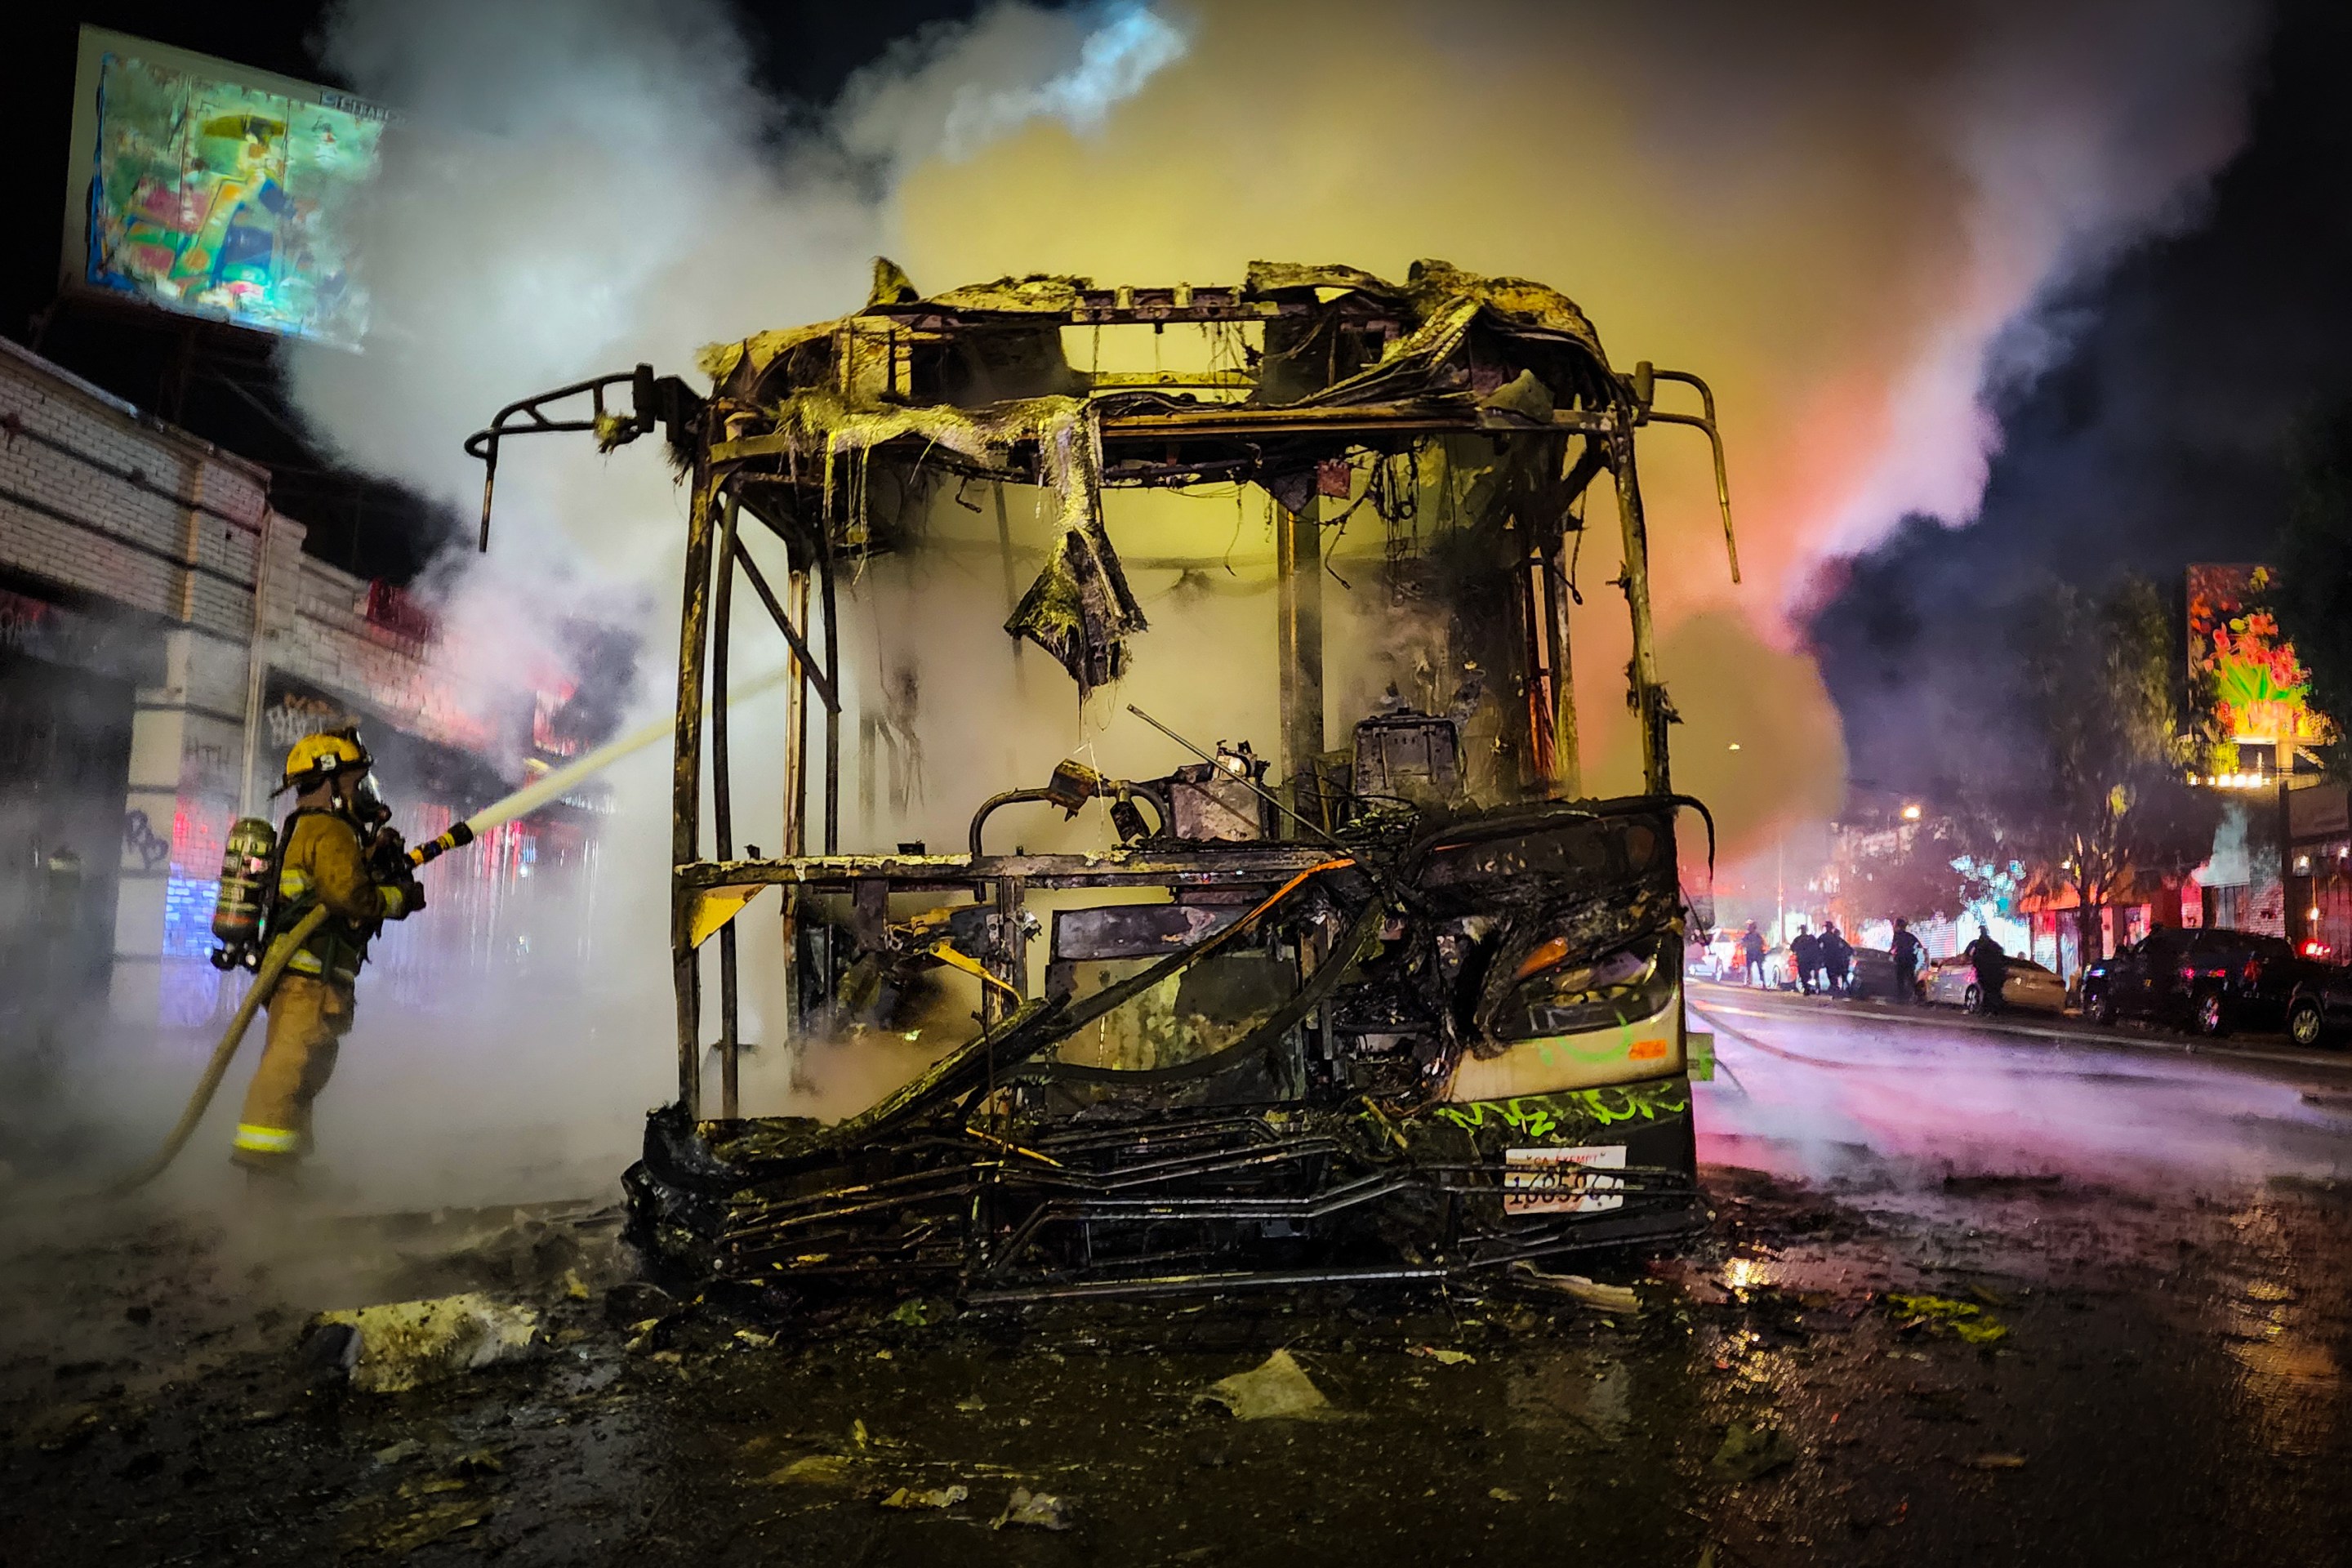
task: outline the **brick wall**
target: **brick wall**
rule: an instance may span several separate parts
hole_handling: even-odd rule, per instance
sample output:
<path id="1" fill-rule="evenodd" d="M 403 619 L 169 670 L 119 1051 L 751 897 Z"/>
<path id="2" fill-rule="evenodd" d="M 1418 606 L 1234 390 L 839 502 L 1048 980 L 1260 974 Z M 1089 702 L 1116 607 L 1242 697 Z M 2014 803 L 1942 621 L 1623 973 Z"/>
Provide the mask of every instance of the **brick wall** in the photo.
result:
<path id="1" fill-rule="evenodd" d="M 148 416 L 0 338 L 0 563 L 27 579 L 128 612 L 154 638 L 161 680 L 136 689 L 131 766 L 124 783 L 125 840 L 115 919 L 115 1008 L 128 1017 L 183 1022 L 214 1010 L 219 991 L 201 956 L 221 842 L 240 809 L 262 810 L 281 760 L 251 720 L 263 687 L 254 661 L 377 711 L 401 715 L 403 728 L 427 739 L 464 748 L 481 732 L 434 673 L 431 650 L 365 618 L 367 583 L 302 553 L 303 527 L 269 508 L 267 472 Z M 173 974 L 191 994 L 174 1001 Z"/>

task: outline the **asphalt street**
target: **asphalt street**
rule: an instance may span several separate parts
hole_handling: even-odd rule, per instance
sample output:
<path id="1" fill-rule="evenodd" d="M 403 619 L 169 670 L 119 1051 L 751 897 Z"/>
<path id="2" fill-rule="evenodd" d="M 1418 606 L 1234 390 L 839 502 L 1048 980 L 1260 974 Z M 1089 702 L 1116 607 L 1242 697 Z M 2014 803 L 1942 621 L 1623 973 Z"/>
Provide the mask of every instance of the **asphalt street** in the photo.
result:
<path id="1" fill-rule="evenodd" d="M 1507 1293 L 1363 1291 L 989 1314 L 935 1301 L 752 1321 L 635 1283 L 603 1191 L 568 1207 L 376 1216 L 66 1205 L 19 1185 L 0 1213 L 0 1563 L 1312 1563 L 1604 1562 L 1631 1564 L 2321 1564 L 2352 1561 L 2352 1410 L 2343 1371 L 2352 1350 L 2352 1058 L 2042 1024 L 2011 1025 L 1699 986 L 1693 1018 L 1717 1033 L 1719 1076 L 1696 1091 L 1712 1232 L 1680 1253 L 1597 1259 L 1594 1277 L 1634 1288 L 1635 1309 Z M 321 1386 L 298 1352 L 313 1310 L 467 1289 L 540 1314 L 534 1353 L 397 1394 Z M 1326 1403 L 1295 1416 L 1241 1419 L 1210 1392 L 1282 1351 Z"/>
<path id="2" fill-rule="evenodd" d="M 1999 1171 L 2173 1193 L 2185 1182 L 2259 1181 L 2272 1177 L 2335 1180 L 2352 1174 L 2352 1050 L 2296 1048 L 2279 1038 L 2249 1036 L 2211 1042 L 2151 1028 L 2104 1027 L 2076 1019 L 2025 1015 L 1983 1020 L 1948 1009 L 1804 996 L 1700 983 L 1690 990 L 1693 1024 L 1716 1033 L 1722 1074 L 1701 1096 L 1703 1159 L 1818 1179 L 1873 1179 L 1901 1191 L 1930 1177 Z"/>

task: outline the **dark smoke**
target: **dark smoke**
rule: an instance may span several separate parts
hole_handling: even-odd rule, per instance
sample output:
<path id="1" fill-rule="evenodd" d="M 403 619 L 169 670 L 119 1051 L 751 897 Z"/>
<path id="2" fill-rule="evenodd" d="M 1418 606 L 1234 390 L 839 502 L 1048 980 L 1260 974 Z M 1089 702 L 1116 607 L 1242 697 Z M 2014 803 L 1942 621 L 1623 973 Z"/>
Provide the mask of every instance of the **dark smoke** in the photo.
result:
<path id="1" fill-rule="evenodd" d="M 2261 560 L 2271 551 L 2288 500 L 2288 457 L 2299 425 L 2352 391 L 2352 122 L 2342 114 L 2342 62 L 2352 50 L 2352 11 L 2303 0 L 2282 12 L 2258 84 L 2253 137 L 2217 182 L 2203 223 L 2132 251 L 2105 279 L 2052 300 L 2030 326 L 2066 345 L 2039 377 L 1993 395 L 2002 436 L 1979 520 L 1965 528 L 1913 516 L 1885 544 L 1840 563 L 1827 578 L 1808 627 L 1845 721 L 1853 776 L 1913 790 L 1981 777 L 2010 756 L 1998 730 L 2011 677 L 2000 621 L 2026 592 L 2053 577 L 2095 594 L 2126 572 L 2142 573 L 2177 595 L 2182 567 L 2197 560 Z"/>

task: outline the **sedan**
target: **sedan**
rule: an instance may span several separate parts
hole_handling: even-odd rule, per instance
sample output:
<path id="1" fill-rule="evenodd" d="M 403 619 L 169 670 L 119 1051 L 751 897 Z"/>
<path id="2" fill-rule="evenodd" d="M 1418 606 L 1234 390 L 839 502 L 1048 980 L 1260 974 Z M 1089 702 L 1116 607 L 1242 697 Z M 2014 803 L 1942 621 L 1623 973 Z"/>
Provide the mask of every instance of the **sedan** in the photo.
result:
<path id="1" fill-rule="evenodd" d="M 1900 994 L 1893 954 L 1890 951 L 1873 948 L 1856 948 L 1853 952 L 1846 994 L 1853 998 L 1900 1001 L 1915 1000 Z"/>
<path id="2" fill-rule="evenodd" d="M 2055 973 L 2028 959 L 2012 956 L 2008 962 L 2001 996 L 2003 1009 L 2056 1014 L 2065 1011 L 2067 987 Z M 1973 1014 L 1986 1011 L 1984 993 L 1974 963 L 1965 953 L 1935 961 L 1927 970 L 1926 980 L 1927 999 L 1931 1003 L 1959 1006 Z"/>

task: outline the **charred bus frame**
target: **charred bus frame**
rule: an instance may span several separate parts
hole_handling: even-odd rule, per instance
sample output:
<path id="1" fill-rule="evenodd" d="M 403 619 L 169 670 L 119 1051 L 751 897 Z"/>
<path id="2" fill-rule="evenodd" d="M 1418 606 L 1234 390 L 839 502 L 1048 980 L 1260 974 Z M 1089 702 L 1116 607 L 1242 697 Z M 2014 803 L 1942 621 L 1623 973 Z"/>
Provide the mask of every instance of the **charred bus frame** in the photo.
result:
<path id="1" fill-rule="evenodd" d="M 1694 1215 L 1675 818 L 1667 699 L 1656 665 L 1635 432 L 1654 422 L 1695 426 L 1709 437 L 1733 580 L 1739 576 L 1711 391 L 1684 372 L 1612 370 L 1582 313 L 1541 286 L 1420 262 L 1402 286 L 1347 268 L 1256 264 L 1241 288 L 1098 288 L 1075 278 L 1010 279 L 925 300 L 880 262 L 873 298 L 855 316 L 705 351 L 710 397 L 642 367 L 519 401 L 468 443 L 494 469 L 500 439 L 546 430 L 591 430 L 606 449 L 661 427 L 689 486 L 674 763 L 671 925 L 679 1099 L 655 1119 L 632 1194 L 656 1253 L 727 1276 L 951 1273 L 974 1294 L 1129 1291 L 1303 1278 L 1437 1276 L 1677 1230 Z M 1082 770 L 983 804 L 966 854 L 842 852 L 842 681 L 837 614 L 843 564 L 894 542 L 872 497 L 877 470 L 905 496 L 924 471 L 999 486 L 1029 483 L 1060 491 L 1068 531 L 1041 590 L 1055 621 L 1013 619 L 1087 686 L 1113 674 L 1140 624 L 1099 515 L 1103 489 L 1254 480 L 1275 496 L 1282 768 L 1270 792 L 1241 758 L 1210 758 L 1217 786 L 1271 797 L 1258 832 L 1235 842 L 1181 837 L 1168 798 L 1183 782 L 1107 780 Z M 1509 585 L 1507 626 L 1486 629 L 1518 689 L 1494 689 L 1505 765 L 1484 805 L 1426 801 L 1405 820 L 1351 798 L 1324 773 L 1319 475 L 1365 451 L 1382 458 L 1470 437 L 1504 455 L 1486 565 Z M 837 1018 L 846 959 L 963 966 L 983 975 L 980 1033 L 909 1087 L 840 1127 L 740 1118 L 740 969 L 732 916 L 772 884 L 808 922 L 801 1012 Z M 1612 476 L 1632 637 L 1628 700 L 1640 723 L 1644 790 L 1622 801 L 1581 801 L 1563 563 L 1586 489 Z M 1157 1070 L 1073 1069 L 1043 1058 L 1078 1026 L 1168 984 L 1244 932 L 1288 963 L 1294 992 L 1234 1027 L 1242 1045 Z M 782 855 L 742 854 L 736 841 L 728 654 L 740 578 L 790 652 Z M 1031 993 L 1027 901 L 1037 891 L 1159 889 L 1183 916 L 1141 949 L 1173 953 L 1094 996 Z M 1178 324 L 1260 331 L 1244 366 L 1202 374 L 1087 374 L 1068 365 L 1062 328 Z M 1153 805 L 1158 829 L 1129 809 L 1120 847 L 1098 854 L 988 854 L 980 829 L 1006 798 L 1073 805 L 1095 794 Z M 1611 1032 L 1647 1061 L 1537 1071 L 1550 1087 L 1518 1095 L 1508 1062 Z M 718 941 L 719 1115 L 705 1114 L 703 945 Z M 1573 1140 L 1633 1118 L 1674 1128 L 1649 1163 Z M 1257 1097 L 1190 1099 L 1163 1088 L 1249 1068 Z M 1411 1188 L 1420 1228 L 1355 1221 Z M 912 921 L 892 919 L 898 895 L 970 903 Z M 1254 1067 L 1277 1036 L 1324 1064 Z M 1310 1247 L 1255 1247 L 1322 1231 L 1348 1258 L 1337 1265 Z M 1657 408 L 1659 382 L 1693 388 L 1698 414 Z M 781 581 L 761 563 L 747 519 L 785 552 Z M 929 1206 L 912 1237 L 859 1228 Z M 1123 1225 L 1157 1238 L 1125 1252 L 1098 1239 Z M 1546 1019 L 1611 1019 L 1602 1029 L 1543 1033 Z M 813 779 L 812 705 L 823 710 L 822 776 Z M 1253 1268 L 1216 1268 L 1246 1231 Z M 551 418 L 549 405 L 584 395 L 588 417 Z M 606 392 L 628 384 L 632 412 L 607 412 Z M 1511 1039 L 1493 1021 L 1515 1006 L 1527 1016 Z M 1139 956 L 1117 936 L 1087 951 Z M 822 848 L 807 848 L 812 794 Z M 1078 1238 L 1041 1247 L 1056 1224 Z"/>

